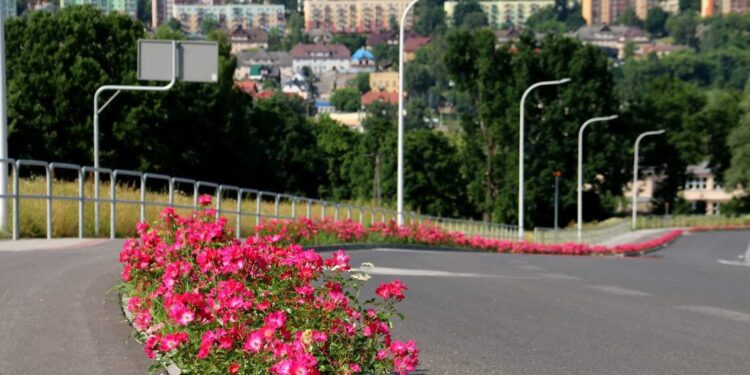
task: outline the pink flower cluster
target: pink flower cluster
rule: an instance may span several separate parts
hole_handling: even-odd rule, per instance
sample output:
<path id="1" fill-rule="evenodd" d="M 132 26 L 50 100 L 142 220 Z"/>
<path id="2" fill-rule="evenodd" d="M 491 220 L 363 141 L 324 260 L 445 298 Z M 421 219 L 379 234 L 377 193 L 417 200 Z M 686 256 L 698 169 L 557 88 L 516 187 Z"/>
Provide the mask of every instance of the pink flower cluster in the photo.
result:
<path id="1" fill-rule="evenodd" d="M 233 239 L 224 219 L 214 219 L 214 211 L 195 212 L 190 217 L 181 217 L 168 207 L 162 213 L 160 221 L 153 226 L 139 224 L 137 238 L 127 240 L 120 254 L 120 261 L 123 265 L 123 291 L 129 298 L 127 309 L 134 314 L 133 324 L 145 337 L 144 351 L 149 358 L 172 361 L 185 371 L 199 374 L 214 373 L 219 369 L 230 374 L 263 372 L 280 375 L 349 374 L 386 374 L 394 371 L 405 374 L 416 369 L 419 351 L 412 341 L 403 342 L 392 339 L 389 320 L 396 315 L 395 304 L 402 299 L 407 286 L 398 280 L 378 286 L 378 294 L 384 298 L 361 304 L 356 297 L 364 282 L 348 276 L 349 256 L 341 250 L 325 259 L 313 251 L 284 240 L 283 227 L 275 235 L 251 237 L 243 243 Z M 348 223 L 341 226 L 343 238 L 354 239 L 358 237 L 357 226 Z M 209 205 L 211 201 L 201 198 L 201 204 Z M 320 228 L 305 228 L 311 233 Z M 301 229 L 311 223 L 301 223 Z"/>
<path id="2" fill-rule="evenodd" d="M 468 236 L 460 232 L 449 232 L 432 223 L 425 223 L 400 226 L 394 221 L 383 223 L 379 222 L 367 227 L 348 219 L 336 222 L 329 219 L 314 220 L 304 218 L 296 220 L 269 220 L 256 227 L 256 233 L 267 236 L 278 235 L 281 241 L 309 245 L 316 245 L 350 243 L 365 243 L 416 244 L 432 246 L 442 246 L 475 249 L 506 253 L 565 255 L 611 255 L 642 252 L 665 245 L 681 235 L 682 231 L 678 230 L 667 233 L 656 239 L 638 243 L 612 246 L 594 245 L 579 243 L 545 244 L 523 241 L 502 240 L 477 236 Z"/>

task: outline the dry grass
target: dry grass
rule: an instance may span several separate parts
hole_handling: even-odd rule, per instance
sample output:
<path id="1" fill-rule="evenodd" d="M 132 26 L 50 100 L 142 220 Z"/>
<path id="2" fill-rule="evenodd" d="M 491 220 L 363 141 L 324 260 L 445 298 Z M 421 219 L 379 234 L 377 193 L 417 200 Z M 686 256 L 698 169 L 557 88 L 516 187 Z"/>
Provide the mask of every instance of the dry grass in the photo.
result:
<path id="1" fill-rule="evenodd" d="M 46 237 L 47 192 L 44 178 L 20 179 L 20 195 L 36 195 L 40 197 L 21 197 L 20 202 L 20 237 Z M 52 237 L 78 237 L 79 207 L 79 187 L 77 181 L 54 180 L 52 186 Z M 117 184 L 115 194 L 117 201 L 132 201 L 126 203 L 116 202 L 115 207 L 115 233 L 118 238 L 133 235 L 136 224 L 140 221 L 141 201 L 140 187 L 126 184 Z M 251 233 L 258 220 L 257 199 L 255 195 L 245 194 L 238 209 L 237 192 L 224 192 L 221 202 L 221 215 L 227 218 L 230 226 L 236 229 L 238 217 L 237 211 L 242 213 L 240 223 L 241 235 L 245 236 Z M 304 217 L 308 211 L 308 202 L 297 202 L 294 206 L 289 199 L 282 198 L 277 206 L 273 196 L 262 195 L 260 214 L 261 219 L 277 217 L 281 218 Z M 91 201 L 85 201 L 83 207 L 85 237 L 109 237 L 111 205 L 109 202 L 100 202 L 99 207 L 99 225 L 96 231 L 95 203 Z M 144 219 L 148 222 L 156 220 L 160 211 L 169 204 L 168 190 L 165 185 L 163 189 L 147 190 Z M 367 226 L 373 221 L 396 219 L 392 213 L 371 212 L 372 205 L 362 205 L 367 208 L 361 213 L 356 207 L 349 211 L 343 203 L 338 210 L 338 219 L 342 220 L 350 217 L 356 221 L 360 220 Z M 193 208 L 193 195 L 175 190 L 174 203 L 176 211 L 181 215 L 189 214 Z M 309 204 L 309 210 L 311 218 L 336 217 L 336 208 L 330 204 L 325 207 L 316 201 Z M 99 198 L 103 200 L 111 200 L 110 183 L 102 182 L 99 187 Z M 94 196 L 94 180 L 86 180 L 84 186 L 84 197 L 91 200 Z M 12 198 L 7 200 L 12 221 Z M 2 233 L 2 237 L 10 237 L 10 232 Z"/>

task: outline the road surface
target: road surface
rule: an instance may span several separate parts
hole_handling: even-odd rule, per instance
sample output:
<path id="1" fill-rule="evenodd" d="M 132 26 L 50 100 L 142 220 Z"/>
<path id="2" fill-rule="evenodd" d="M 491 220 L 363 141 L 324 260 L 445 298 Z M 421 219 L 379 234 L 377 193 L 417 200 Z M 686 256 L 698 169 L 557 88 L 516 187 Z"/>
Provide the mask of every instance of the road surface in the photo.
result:
<path id="1" fill-rule="evenodd" d="M 378 282 L 399 277 L 410 286 L 401 308 L 408 320 L 396 323 L 395 334 L 399 339 L 415 338 L 422 350 L 421 374 L 750 374 L 750 267 L 742 265 L 750 240 L 750 232 L 721 232 L 687 235 L 653 257 L 632 258 L 574 257 L 393 250 L 360 250 L 350 252 L 353 267 L 365 261 L 375 263 L 377 275 L 369 283 L 374 290 Z M 109 290 L 118 280 L 119 267 L 116 257 L 121 241 L 80 248 L 10 252 L 0 252 L 0 374 L 145 374 L 149 364 L 120 313 L 116 295 Z"/>

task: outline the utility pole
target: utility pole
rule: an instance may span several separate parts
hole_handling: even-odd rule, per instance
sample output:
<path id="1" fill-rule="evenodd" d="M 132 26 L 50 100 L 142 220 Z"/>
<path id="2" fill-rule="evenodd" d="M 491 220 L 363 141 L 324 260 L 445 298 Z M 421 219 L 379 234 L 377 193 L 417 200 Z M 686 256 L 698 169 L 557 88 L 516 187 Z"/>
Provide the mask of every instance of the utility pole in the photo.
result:
<path id="1" fill-rule="evenodd" d="M 5 48 L 4 21 L 5 23 L 5 6 L 0 1 L 0 159 L 8 159 L 8 151 L 7 104 L 6 79 Z M 8 227 L 8 214 L 7 199 L 4 197 L 8 195 L 8 163 L 4 162 L 0 162 L 0 193 L 3 197 L 0 200 L 0 230 L 5 231 Z"/>

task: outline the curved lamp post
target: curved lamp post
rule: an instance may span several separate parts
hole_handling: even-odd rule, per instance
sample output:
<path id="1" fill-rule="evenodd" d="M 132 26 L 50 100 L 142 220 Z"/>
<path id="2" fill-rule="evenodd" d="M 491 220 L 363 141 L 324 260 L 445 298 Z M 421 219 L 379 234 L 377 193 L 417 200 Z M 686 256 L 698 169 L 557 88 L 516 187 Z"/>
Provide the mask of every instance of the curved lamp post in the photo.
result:
<path id="1" fill-rule="evenodd" d="M 618 118 L 617 114 L 606 117 L 596 117 L 588 120 L 580 127 L 578 137 L 578 158 L 577 203 L 577 238 L 580 243 L 582 236 L 582 225 L 583 221 L 582 214 L 582 179 L 583 140 L 583 133 L 586 127 L 592 123 L 608 121 Z"/>
<path id="2" fill-rule="evenodd" d="M 404 129 L 403 118 L 404 106 L 403 102 L 404 94 L 403 86 L 404 66 L 404 29 L 407 15 L 411 9 L 419 0 L 413 0 L 406 7 L 402 15 L 400 24 L 399 65 L 399 91 L 398 114 L 398 127 L 397 160 L 397 222 L 400 226 L 404 224 L 403 198 L 404 198 L 403 190 L 404 166 L 403 156 L 404 138 Z"/>
<path id="3" fill-rule="evenodd" d="M 639 144 L 642 138 L 652 135 L 659 135 L 665 133 L 665 130 L 660 130 L 654 131 L 645 132 L 639 135 L 636 140 L 634 148 L 633 180 L 631 189 L 632 195 L 632 229 L 635 230 L 636 228 L 637 214 L 637 184 L 638 170 L 639 148 Z"/>
<path id="4" fill-rule="evenodd" d="M 570 82 L 571 78 L 565 78 L 560 80 L 539 82 L 532 85 L 526 90 L 522 96 L 520 104 L 520 116 L 519 145 L 519 179 L 518 224 L 518 232 L 519 240 L 523 240 L 524 236 L 524 155 L 524 106 L 525 100 L 529 93 L 537 87 L 553 85 L 558 85 Z"/>

